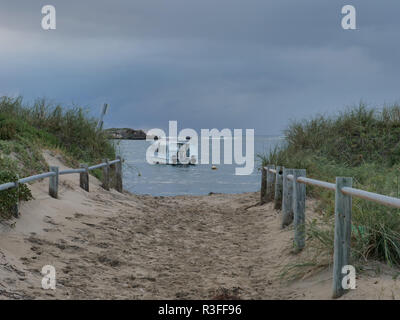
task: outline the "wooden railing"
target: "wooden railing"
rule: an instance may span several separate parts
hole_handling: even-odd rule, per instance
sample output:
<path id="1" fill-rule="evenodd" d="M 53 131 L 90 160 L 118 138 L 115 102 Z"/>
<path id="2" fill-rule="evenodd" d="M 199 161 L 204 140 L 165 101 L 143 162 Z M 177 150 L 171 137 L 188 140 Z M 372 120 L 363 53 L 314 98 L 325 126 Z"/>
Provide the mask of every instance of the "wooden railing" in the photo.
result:
<path id="1" fill-rule="evenodd" d="M 268 202 L 273 201 L 275 209 L 281 209 L 282 213 L 282 229 L 293 222 L 294 228 L 294 243 L 295 251 L 299 251 L 303 249 L 305 245 L 305 214 L 306 192 L 306 184 L 330 190 L 335 192 L 335 221 L 334 244 L 333 279 L 332 297 L 336 298 L 341 296 L 348 290 L 343 288 L 342 281 L 345 275 L 343 267 L 349 265 L 350 254 L 352 203 L 352 197 L 356 197 L 371 201 L 395 208 L 400 208 L 400 199 L 358 189 L 352 188 L 352 177 L 336 177 L 336 183 L 331 183 L 306 177 L 306 170 L 302 169 L 290 169 L 278 166 L 270 165 L 262 168 L 261 191 L 261 204 Z"/>
<path id="2" fill-rule="evenodd" d="M 50 171 L 43 173 L 19 179 L 17 181 L 5 183 L 0 185 L 0 191 L 1 191 L 13 188 L 18 188 L 20 184 L 31 182 L 49 177 L 49 195 L 54 198 L 58 198 L 58 194 L 59 176 L 61 175 L 79 173 L 80 175 L 80 187 L 89 193 L 89 171 L 100 168 L 103 168 L 102 183 L 102 187 L 107 190 L 110 190 L 110 179 L 112 174 L 114 177 L 114 188 L 119 192 L 123 192 L 122 179 L 122 159 L 118 156 L 115 160 L 111 161 L 104 159 L 102 163 L 89 167 L 85 164 L 81 164 L 79 169 L 69 169 L 60 171 L 58 166 L 50 166 Z M 19 217 L 18 203 L 16 203 L 12 213 L 16 217 Z"/>

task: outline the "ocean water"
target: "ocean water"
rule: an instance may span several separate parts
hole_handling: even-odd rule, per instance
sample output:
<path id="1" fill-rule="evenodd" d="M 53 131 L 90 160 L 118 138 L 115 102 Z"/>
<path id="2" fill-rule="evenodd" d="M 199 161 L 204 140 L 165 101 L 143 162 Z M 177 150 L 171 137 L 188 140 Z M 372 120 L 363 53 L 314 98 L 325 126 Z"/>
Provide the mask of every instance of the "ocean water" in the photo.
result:
<path id="1" fill-rule="evenodd" d="M 189 195 L 204 195 L 211 192 L 218 193 L 233 193 L 254 192 L 259 190 L 260 186 L 260 177 L 261 173 L 258 169 L 260 163 L 256 155 L 266 152 L 271 148 L 283 142 L 282 138 L 278 137 L 264 136 L 256 136 L 254 144 L 255 158 L 254 170 L 252 174 L 244 176 L 235 175 L 235 168 L 240 166 L 234 163 L 232 164 L 223 164 L 223 143 L 221 140 L 221 164 L 217 165 L 217 170 L 211 170 L 212 164 L 200 164 L 192 166 L 151 165 L 146 162 L 146 151 L 151 142 L 140 140 L 116 140 L 118 151 L 125 160 L 123 164 L 123 183 L 124 189 L 137 194 L 148 194 L 158 196 Z"/>

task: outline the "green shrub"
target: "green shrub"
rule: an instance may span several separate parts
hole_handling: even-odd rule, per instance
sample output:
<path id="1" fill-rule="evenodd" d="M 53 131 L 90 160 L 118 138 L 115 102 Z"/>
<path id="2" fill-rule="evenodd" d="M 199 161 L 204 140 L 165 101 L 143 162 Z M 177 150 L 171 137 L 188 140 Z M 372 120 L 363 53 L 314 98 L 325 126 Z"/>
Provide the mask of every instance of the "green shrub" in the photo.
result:
<path id="1" fill-rule="evenodd" d="M 28 187 L 24 184 L 20 184 L 18 188 L 14 188 L 2 191 L 0 191 L 0 216 L 3 218 L 10 218 L 12 214 L 13 208 L 18 201 L 27 201 L 32 199 L 32 195 Z M 18 179 L 16 174 L 12 172 L 8 171 L 0 171 L 0 184 L 11 182 L 16 182 Z"/>
<path id="2" fill-rule="evenodd" d="M 0 116 L 0 140 L 10 140 L 15 138 L 17 132 L 16 128 L 16 124 L 14 120 L 12 119 L 8 119 Z"/>

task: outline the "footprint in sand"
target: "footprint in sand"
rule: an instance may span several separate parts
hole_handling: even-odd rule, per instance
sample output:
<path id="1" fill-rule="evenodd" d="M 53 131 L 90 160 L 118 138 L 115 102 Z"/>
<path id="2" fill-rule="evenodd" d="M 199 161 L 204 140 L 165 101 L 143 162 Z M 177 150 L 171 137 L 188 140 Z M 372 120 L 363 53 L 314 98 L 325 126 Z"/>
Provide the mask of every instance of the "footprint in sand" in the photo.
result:
<path id="1" fill-rule="evenodd" d="M 80 218 L 86 215 L 83 214 L 78 212 L 77 212 L 74 214 L 75 219 L 76 218 Z"/>
<path id="2" fill-rule="evenodd" d="M 43 220 L 45 222 L 55 226 L 59 225 L 59 224 L 54 222 L 52 218 L 49 216 L 45 216 Z"/>

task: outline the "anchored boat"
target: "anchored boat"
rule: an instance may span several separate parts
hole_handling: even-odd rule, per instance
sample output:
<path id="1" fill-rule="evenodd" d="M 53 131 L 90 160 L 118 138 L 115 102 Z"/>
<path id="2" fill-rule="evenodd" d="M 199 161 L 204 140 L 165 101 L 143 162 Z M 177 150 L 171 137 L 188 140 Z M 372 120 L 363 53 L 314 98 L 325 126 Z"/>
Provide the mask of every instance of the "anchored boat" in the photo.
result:
<path id="1" fill-rule="evenodd" d="M 198 160 L 198 149 L 196 144 L 188 135 L 185 139 L 172 137 L 161 138 L 155 137 L 154 139 L 153 146 L 155 151 L 154 154 L 151 158 L 151 162 L 154 164 L 184 165 L 193 165 L 197 164 Z"/>

